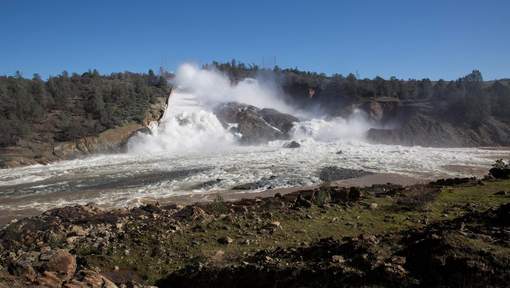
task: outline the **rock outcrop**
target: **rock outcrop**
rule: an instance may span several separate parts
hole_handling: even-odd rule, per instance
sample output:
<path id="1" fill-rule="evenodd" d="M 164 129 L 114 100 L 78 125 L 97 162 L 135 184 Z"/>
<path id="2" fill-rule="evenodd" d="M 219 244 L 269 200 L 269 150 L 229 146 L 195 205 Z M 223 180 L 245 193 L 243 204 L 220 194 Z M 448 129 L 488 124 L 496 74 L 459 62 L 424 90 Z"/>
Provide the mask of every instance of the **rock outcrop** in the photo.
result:
<path id="1" fill-rule="evenodd" d="M 293 125 L 298 119 L 291 115 L 283 113 L 273 109 L 260 109 L 254 106 L 250 105 L 233 102 L 229 102 L 220 105 L 215 108 L 215 113 L 224 126 L 233 130 L 233 132 L 241 134 L 241 142 L 247 144 L 253 144 L 262 143 L 274 140 L 283 139 L 288 139 L 288 134 Z"/>

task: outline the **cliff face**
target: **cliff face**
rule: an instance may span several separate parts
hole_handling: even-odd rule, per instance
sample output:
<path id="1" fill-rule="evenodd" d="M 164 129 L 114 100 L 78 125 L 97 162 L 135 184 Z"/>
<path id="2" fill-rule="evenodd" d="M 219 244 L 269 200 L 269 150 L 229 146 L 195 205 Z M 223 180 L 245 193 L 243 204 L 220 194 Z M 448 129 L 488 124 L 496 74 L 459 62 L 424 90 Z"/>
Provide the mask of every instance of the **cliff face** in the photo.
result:
<path id="1" fill-rule="evenodd" d="M 371 104 L 362 106 L 372 120 L 379 124 L 386 125 L 392 128 L 380 129 L 370 129 L 367 134 L 367 138 L 374 143 L 402 145 L 410 146 L 417 145 L 431 147 L 459 147 L 504 146 L 510 145 L 510 124 L 492 117 L 486 119 L 476 125 L 470 125 L 464 121 L 448 121 L 444 116 L 437 113 L 425 103 L 399 103 L 395 105 L 389 105 L 383 105 Z"/>
<path id="2" fill-rule="evenodd" d="M 159 121 L 163 115 L 167 105 L 168 97 L 158 97 L 154 103 L 149 105 L 142 121 L 129 121 L 117 127 L 105 130 L 96 135 L 88 136 L 79 138 L 73 141 L 40 141 L 36 140 L 28 141 L 20 141 L 18 145 L 0 148 L 0 168 L 10 168 L 27 165 L 40 164 L 45 164 L 59 160 L 71 159 L 94 153 L 103 153 L 120 152 L 125 149 L 125 145 L 131 136 L 138 131 L 148 126 L 151 121 Z"/>

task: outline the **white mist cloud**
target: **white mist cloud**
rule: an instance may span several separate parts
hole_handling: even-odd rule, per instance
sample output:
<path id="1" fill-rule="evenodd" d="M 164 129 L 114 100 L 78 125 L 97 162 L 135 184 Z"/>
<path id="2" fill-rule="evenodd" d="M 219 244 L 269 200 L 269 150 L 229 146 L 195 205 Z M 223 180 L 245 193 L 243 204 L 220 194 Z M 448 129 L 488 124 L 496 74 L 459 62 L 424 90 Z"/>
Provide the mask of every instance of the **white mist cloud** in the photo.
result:
<path id="1" fill-rule="evenodd" d="M 294 113 L 295 110 L 284 102 L 279 92 L 273 86 L 258 79 L 245 79 L 236 84 L 232 84 L 228 77 L 219 71 L 202 69 L 193 64 L 183 64 L 178 69 L 173 82 L 176 87 L 194 95 L 203 105 L 211 107 L 219 103 L 226 102 L 237 102 L 252 105 L 261 108 L 272 108 L 287 113 Z"/>
<path id="2" fill-rule="evenodd" d="M 129 140 L 128 145 L 128 151 L 134 153 L 155 153 L 166 152 L 169 154 L 176 154 L 180 155 L 196 153 L 203 153 L 216 152 L 230 149 L 235 143 L 235 136 L 225 129 L 220 122 L 212 112 L 201 110 L 197 110 L 174 114 L 169 114 L 165 116 L 159 126 L 151 127 L 152 134 L 144 134 L 140 133 Z"/>
<path id="3" fill-rule="evenodd" d="M 315 140 L 327 142 L 341 140 L 359 140 L 364 138 L 366 133 L 369 129 L 374 127 L 374 125 L 368 121 L 365 113 L 357 109 L 347 118 L 336 117 L 326 120 L 327 119 L 317 118 L 296 123 L 291 132 L 293 139 L 304 139 L 311 138 Z"/>

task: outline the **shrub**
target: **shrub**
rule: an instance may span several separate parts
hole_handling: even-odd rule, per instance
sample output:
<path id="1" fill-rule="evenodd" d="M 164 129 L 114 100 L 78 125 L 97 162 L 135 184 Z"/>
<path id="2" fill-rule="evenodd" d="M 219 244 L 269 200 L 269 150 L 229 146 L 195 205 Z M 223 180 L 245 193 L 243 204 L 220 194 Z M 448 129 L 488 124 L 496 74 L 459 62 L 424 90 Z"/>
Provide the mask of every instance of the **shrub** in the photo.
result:
<path id="1" fill-rule="evenodd" d="M 325 182 L 320 186 L 318 190 L 314 195 L 314 203 L 319 206 L 322 206 L 327 203 L 331 202 L 331 195 L 330 190 L 331 192 L 331 186 L 330 182 Z"/>
<path id="2" fill-rule="evenodd" d="M 442 190 L 438 187 L 423 185 L 415 185 L 408 188 L 397 200 L 397 204 L 399 208 L 404 210 L 411 211 L 422 209 L 429 203 L 435 200 Z"/>
<path id="3" fill-rule="evenodd" d="M 510 179 L 510 160 L 507 164 L 501 159 L 499 159 L 493 164 L 491 169 L 489 171 L 489 175 L 497 179 Z"/>
<path id="4" fill-rule="evenodd" d="M 505 163 L 505 162 L 503 159 L 499 159 L 495 161 L 495 162 L 492 166 L 492 168 L 501 169 L 509 169 L 510 167 L 510 160 L 509 163 Z"/>
<path id="5" fill-rule="evenodd" d="M 214 199 L 212 203 L 210 204 L 211 212 L 215 214 L 225 214 L 229 212 L 229 209 L 225 202 L 224 198 L 219 194 L 217 194 Z"/>

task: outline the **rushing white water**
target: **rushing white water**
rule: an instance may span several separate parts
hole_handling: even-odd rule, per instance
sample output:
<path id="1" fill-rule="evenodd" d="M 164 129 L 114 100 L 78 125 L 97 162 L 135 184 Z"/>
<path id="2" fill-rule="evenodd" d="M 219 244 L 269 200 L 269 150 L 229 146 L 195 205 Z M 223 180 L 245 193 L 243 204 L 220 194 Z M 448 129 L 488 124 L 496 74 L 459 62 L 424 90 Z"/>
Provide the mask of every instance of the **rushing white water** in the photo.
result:
<path id="1" fill-rule="evenodd" d="M 292 131 L 292 138 L 302 144 L 298 149 L 283 148 L 284 140 L 257 146 L 241 146 L 236 144 L 237 137 L 224 128 L 209 108 L 215 103 L 234 100 L 255 103 L 262 99 L 270 99 L 278 95 L 254 79 L 232 87 L 222 75 L 185 66 L 177 76 L 177 88 L 170 97 L 169 106 L 161 122 L 151 126 L 152 135 L 141 134 L 131 139 L 128 145 L 128 153 L 112 155 L 98 155 L 88 158 L 34 166 L 0 170 L 0 213 L 15 214 L 25 209 L 43 210 L 59 206 L 92 202 L 113 206 L 132 204 L 145 197 L 156 198 L 229 189 L 236 185 L 263 180 L 271 187 L 285 187 L 315 184 L 319 183 L 318 172 L 324 165 L 386 173 L 395 173 L 423 178 L 433 178 L 449 176 L 468 176 L 472 174 L 469 169 L 451 169 L 455 166 L 487 168 L 497 157 L 508 155 L 508 151 L 471 148 L 455 149 L 414 147 L 369 144 L 363 140 L 363 134 L 370 126 L 361 113 L 356 113 L 347 119 L 313 119 L 296 123 Z M 288 111 L 292 110 L 277 99 L 259 103 L 259 107 L 278 106 Z M 209 88 L 214 96 L 204 96 Z M 259 95 L 261 99 L 255 100 L 251 92 Z"/>
<path id="2" fill-rule="evenodd" d="M 234 85 L 232 85 L 228 77 L 216 71 L 200 69 L 197 66 L 189 64 L 184 64 L 179 67 L 174 80 L 174 84 L 192 95 L 196 99 L 200 100 L 200 105 L 204 107 L 211 107 L 222 102 L 238 102 L 253 105 L 262 108 L 271 108 L 276 109 L 282 112 L 295 114 L 295 110 L 284 102 L 274 84 L 266 81 L 259 81 L 251 78 L 245 79 Z"/>
<path id="3" fill-rule="evenodd" d="M 152 135 L 141 134 L 131 139 L 127 149 L 131 153 L 142 154 L 163 152 L 169 155 L 174 154 L 187 154 L 199 151 L 200 153 L 230 150 L 235 144 L 237 138 L 224 127 L 212 112 L 213 108 L 220 103 L 233 101 L 252 105 L 262 108 L 272 108 L 287 112 L 297 112 L 292 108 L 283 102 L 271 85 L 267 85 L 254 79 L 246 79 L 233 86 L 226 76 L 216 71 L 200 69 L 192 64 L 184 64 L 179 68 L 174 81 L 175 88 L 170 97 L 167 110 L 159 124 L 151 127 Z"/>
<path id="4" fill-rule="evenodd" d="M 356 110 L 349 118 L 345 119 L 340 117 L 326 120 L 326 119 L 317 118 L 300 122 L 295 124 L 291 131 L 292 137 L 295 139 L 301 139 L 305 140 L 310 138 L 316 140 L 327 142 L 342 140 L 342 141 L 349 140 L 360 140 L 364 139 L 365 133 L 369 129 L 373 127 L 371 125 L 366 119 L 364 114 L 360 111 Z"/>
<path id="5" fill-rule="evenodd" d="M 128 150 L 130 153 L 143 154 L 151 153 L 184 154 L 192 153 L 197 151 L 204 152 L 209 152 L 230 149 L 235 143 L 235 135 L 226 130 L 214 114 L 210 111 L 192 94 L 180 91 L 174 91 L 169 99 L 168 106 L 172 108 L 166 110 L 159 124 L 150 126 L 152 135 L 143 134 L 139 134 L 132 138 L 128 144 Z"/>
<path id="6" fill-rule="evenodd" d="M 270 180 L 272 187 L 283 187 L 305 185 L 319 183 L 318 170 L 322 167 L 332 165 L 345 168 L 362 169 L 374 172 L 396 173 L 413 176 L 430 178 L 449 176 L 468 176 L 470 172 L 454 171 L 447 166 L 464 165 L 475 167 L 488 167 L 503 151 L 476 149 L 447 149 L 399 146 L 395 145 L 372 145 L 358 140 L 324 142 L 309 138 L 299 140 L 302 147 L 295 149 L 282 148 L 282 141 L 277 141 L 263 146 L 234 146 L 230 149 L 222 151 L 194 151 L 181 155 L 167 153 L 102 155 L 78 160 L 64 161 L 44 166 L 42 165 L 0 170 L 0 209 L 14 209 L 32 208 L 44 210 L 53 207 L 77 203 L 84 204 L 90 202 L 115 206 L 121 206 L 143 197 L 157 198 L 183 194 L 228 189 L 236 185 L 275 177 Z M 216 179 L 222 179 L 202 188 L 196 185 Z M 343 154 L 336 154 L 341 150 Z"/>

